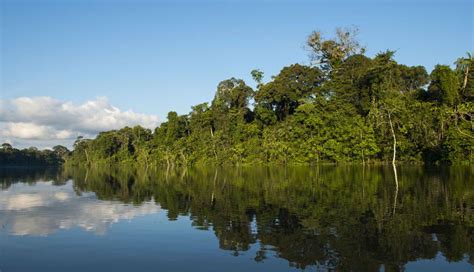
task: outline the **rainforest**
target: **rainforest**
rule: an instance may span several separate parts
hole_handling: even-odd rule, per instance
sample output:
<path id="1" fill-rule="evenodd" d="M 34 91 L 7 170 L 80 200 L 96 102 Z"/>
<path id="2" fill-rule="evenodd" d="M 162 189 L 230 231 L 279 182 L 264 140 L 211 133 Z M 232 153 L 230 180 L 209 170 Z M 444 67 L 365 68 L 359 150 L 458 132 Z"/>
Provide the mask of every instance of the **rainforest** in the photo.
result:
<path id="1" fill-rule="evenodd" d="M 193 106 L 188 114 L 180 115 L 173 111 L 169 112 L 166 120 L 153 130 L 138 126 L 100 132 L 94 140 L 80 136 L 74 143 L 72 152 L 62 146 L 55 146 L 52 151 L 39 151 L 34 148 L 18 150 L 5 143 L 0 152 L 0 162 L 5 165 L 25 162 L 54 165 L 66 162 L 72 165 L 131 163 L 146 165 L 183 165 L 228 164 L 240 165 L 251 164 L 380 163 L 399 161 L 409 163 L 444 164 L 472 163 L 474 156 L 474 124 L 472 119 L 474 112 L 474 57 L 469 53 L 454 60 L 453 65 L 436 65 L 429 74 L 423 66 L 408 66 L 396 62 L 396 51 L 387 50 L 370 57 L 365 55 L 365 49 L 357 39 L 357 29 L 338 28 L 333 38 L 325 38 L 316 30 L 307 37 L 306 48 L 310 54 L 308 64 L 292 64 L 282 68 L 279 74 L 266 79 L 263 71 L 257 69 L 250 71 L 255 88 L 238 78 L 226 79 L 217 84 L 214 100 Z"/>

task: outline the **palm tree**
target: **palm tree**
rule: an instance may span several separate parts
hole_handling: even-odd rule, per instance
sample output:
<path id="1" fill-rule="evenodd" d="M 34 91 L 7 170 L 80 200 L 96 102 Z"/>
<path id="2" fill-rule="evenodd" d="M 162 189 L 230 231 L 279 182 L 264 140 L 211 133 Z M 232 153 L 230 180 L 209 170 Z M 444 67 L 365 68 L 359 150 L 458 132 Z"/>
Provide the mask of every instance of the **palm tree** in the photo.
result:
<path id="1" fill-rule="evenodd" d="M 462 72 L 463 70 L 464 72 L 464 76 L 462 88 L 463 90 L 465 89 L 467 84 L 470 66 L 473 62 L 474 64 L 474 57 L 472 53 L 470 52 L 468 52 L 466 53 L 467 57 L 465 58 L 458 58 L 456 62 L 455 62 L 457 70 Z"/>

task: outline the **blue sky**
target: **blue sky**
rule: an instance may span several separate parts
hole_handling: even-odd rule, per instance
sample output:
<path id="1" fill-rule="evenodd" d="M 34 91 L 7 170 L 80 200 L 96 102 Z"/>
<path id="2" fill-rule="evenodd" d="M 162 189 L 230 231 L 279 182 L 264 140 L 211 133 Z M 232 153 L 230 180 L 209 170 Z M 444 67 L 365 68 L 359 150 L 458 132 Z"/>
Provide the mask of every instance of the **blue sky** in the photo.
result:
<path id="1" fill-rule="evenodd" d="M 305 39 L 312 30 L 318 29 L 331 36 L 336 27 L 356 25 L 360 30 L 359 37 L 371 56 L 385 49 L 397 50 L 396 60 L 407 65 L 424 65 L 429 72 L 435 64 L 452 64 L 456 58 L 473 49 L 473 2 L 468 0 L 434 1 L 203 1 L 113 1 L 109 0 L 91 1 L 87 0 L 55 1 L 21 1 L 1 0 L 1 71 L 0 94 L 4 104 L 20 97 L 46 96 L 59 101 L 71 103 L 79 107 L 90 101 L 107 100 L 106 105 L 125 111 L 157 116 L 163 121 L 168 111 L 174 110 L 181 114 L 189 112 L 190 106 L 211 100 L 219 81 L 232 77 L 242 78 L 252 85 L 249 74 L 254 67 L 264 71 L 267 80 L 284 66 L 294 63 L 308 63 L 307 51 L 303 49 Z"/>

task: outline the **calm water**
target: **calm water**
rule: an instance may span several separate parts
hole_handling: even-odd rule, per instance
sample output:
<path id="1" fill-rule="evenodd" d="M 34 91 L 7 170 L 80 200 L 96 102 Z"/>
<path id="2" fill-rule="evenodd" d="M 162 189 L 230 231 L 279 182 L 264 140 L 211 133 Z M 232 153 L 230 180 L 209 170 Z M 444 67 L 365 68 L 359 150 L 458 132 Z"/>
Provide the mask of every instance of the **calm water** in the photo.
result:
<path id="1" fill-rule="evenodd" d="M 398 190 L 392 167 L 332 166 L 322 166 L 310 168 L 256 168 L 178 169 L 166 171 L 122 168 L 110 170 L 99 169 L 31 170 L 0 170 L 0 272 L 17 271 L 287 271 L 291 270 L 332 271 L 474 271 L 474 167 L 454 167 L 442 169 L 425 169 L 421 167 L 403 166 L 398 167 Z"/>

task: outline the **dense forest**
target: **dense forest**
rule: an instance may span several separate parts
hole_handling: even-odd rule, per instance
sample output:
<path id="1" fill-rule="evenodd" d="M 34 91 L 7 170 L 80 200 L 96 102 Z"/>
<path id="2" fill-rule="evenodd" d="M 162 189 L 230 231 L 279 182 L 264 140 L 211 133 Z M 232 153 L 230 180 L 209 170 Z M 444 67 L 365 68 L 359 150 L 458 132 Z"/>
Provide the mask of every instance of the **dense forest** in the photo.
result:
<path id="1" fill-rule="evenodd" d="M 41 150 L 35 147 L 31 147 L 20 150 L 15 148 L 11 145 L 7 143 L 3 143 L 0 149 L 0 166 L 45 166 L 61 166 L 70 155 L 70 151 L 66 147 L 59 145 L 55 146 L 52 150 L 47 149 Z"/>
<path id="2" fill-rule="evenodd" d="M 472 119 L 474 112 L 474 58 L 470 53 L 456 60 L 454 69 L 447 65 L 436 65 L 429 75 L 424 66 L 409 66 L 397 63 L 394 58 L 396 52 L 388 50 L 371 57 L 365 56 L 365 50 L 357 40 L 357 29 L 337 29 L 333 38 L 324 38 L 318 30 L 310 34 L 307 40 L 307 48 L 310 53 L 310 65 L 295 64 L 285 67 L 268 81 L 264 81 L 264 72 L 255 69 L 250 73 L 257 84 L 254 89 L 241 79 L 231 78 L 219 83 L 212 102 L 195 105 L 189 114 L 179 115 L 173 111 L 168 113 L 167 120 L 153 131 L 139 126 L 110 131 L 102 132 L 94 139 L 78 138 L 74 144 L 74 150 L 67 160 L 73 164 L 136 162 L 146 165 L 160 165 L 219 164 L 281 163 L 288 164 L 330 162 L 346 162 L 369 163 L 395 161 L 443 164 L 448 163 L 471 163 L 474 159 L 474 124 Z"/>

